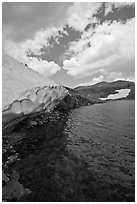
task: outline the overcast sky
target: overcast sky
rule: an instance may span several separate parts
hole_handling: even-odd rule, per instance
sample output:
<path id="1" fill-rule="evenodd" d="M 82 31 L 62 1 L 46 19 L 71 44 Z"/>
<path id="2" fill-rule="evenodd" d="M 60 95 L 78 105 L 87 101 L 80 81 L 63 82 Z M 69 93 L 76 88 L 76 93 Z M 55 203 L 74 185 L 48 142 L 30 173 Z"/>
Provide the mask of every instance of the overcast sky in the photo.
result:
<path id="1" fill-rule="evenodd" d="M 3 48 L 4 52 L 21 62 L 26 63 L 31 68 L 45 76 L 50 78 L 58 84 L 62 84 L 71 87 L 79 85 L 93 84 L 102 81 L 113 81 L 119 79 L 134 80 L 135 76 L 135 11 L 135 4 L 131 2 L 130 3 L 118 2 L 101 3 L 85 2 L 77 3 L 66 2 L 56 3 L 52 2 L 36 3 L 19 3 L 5 2 L 2 4 L 3 40 Z"/>

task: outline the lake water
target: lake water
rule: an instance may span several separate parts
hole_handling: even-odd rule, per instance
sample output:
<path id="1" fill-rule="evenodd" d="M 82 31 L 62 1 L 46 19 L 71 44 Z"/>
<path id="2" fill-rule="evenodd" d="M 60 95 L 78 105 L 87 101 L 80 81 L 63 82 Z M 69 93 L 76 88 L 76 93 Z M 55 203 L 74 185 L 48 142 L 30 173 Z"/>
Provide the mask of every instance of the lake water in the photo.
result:
<path id="1" fill-rule="evenodd" d="M 116 101 L 114 102 L 110 102 L 103 104 L 97 104 L 92 106 L 84 107 L 77 109 L 72 111 L 69 117 L 65 131 L 68 135 L 68 143 L 67 148 L 76 155 L 84 160 L 88 163 L 88 169 L 106 182 L 115 186 L 121 185 L 123 188 L 127 188 L 128 194 L 133 197 L 134 188 L 135 158 L 135 101 Z"/>

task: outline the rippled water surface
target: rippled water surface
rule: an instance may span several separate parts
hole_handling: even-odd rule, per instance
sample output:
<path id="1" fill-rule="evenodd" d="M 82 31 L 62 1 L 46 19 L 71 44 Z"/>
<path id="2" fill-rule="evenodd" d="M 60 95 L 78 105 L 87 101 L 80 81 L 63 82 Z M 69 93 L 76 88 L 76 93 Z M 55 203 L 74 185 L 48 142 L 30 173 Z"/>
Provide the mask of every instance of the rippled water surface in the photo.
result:
<path id="1" fill-rule="evenodd" d="M 104 179 L 112 184 L 121 185 L 127 187 L 134 188 L 134 167 L 135 151 L 134 147 L 135 139 L 135 117 L 134 113 L 135 109 L 135 105 L 134 101 L 117 101 L 113 102 L 109 102 L 104 104 L 97 104 L 92 106 L 84 107 L 72 111 L 69 117 L 65 131 L 69 135 L 68 140 L 68 144 L 67 148 L 79 157 L 84 159 L 88 164 L 88 168 L 92 171 L 99 175 L 99 177 Z"/>

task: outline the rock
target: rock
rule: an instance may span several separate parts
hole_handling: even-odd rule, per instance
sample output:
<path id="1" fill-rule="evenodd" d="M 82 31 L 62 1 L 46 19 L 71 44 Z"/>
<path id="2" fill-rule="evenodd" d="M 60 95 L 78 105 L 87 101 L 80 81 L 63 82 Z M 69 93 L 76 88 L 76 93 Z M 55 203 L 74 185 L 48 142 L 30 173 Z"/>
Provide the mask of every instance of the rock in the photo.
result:
<path id="1" fill-rule="evenodd" d="M 10 164 L 14 163 L 17 159 L 18 155 L 18 152 L 17 155 L 13 156 L 10 156 L 8 157 L 8 161 L 6 163 L 10 165 Z"/>
<path id="2" fill-rule="evenodd" d="M 33 127 L 37 125 L 37 122 L 35 121 L 30 121 L 29 124 L 30 127 Z"/>
<path id="3" fill-rule="evenodd" d="M 13 171 L 10 177 L 10 182 L 9 179 L 5 174 L 6 173 L 2 172 L 2 180 L 6 182 L 7 183 L 2 189 L 2 195 L 3 201 L 12 201 L 13 199 L 17 201 L 21 200 L 19 199 L 26 195 L 30 194 L 32 192 L 28 189 L 25 189 L 22 184 L 21 185 L 18 181 L 20 177 L 20 175 L 17 171 Z"/>
<path id="4" fill-rule="evenodd" d="M 6 162 L 3 167 L 5 169 L 9 168 L 8 167 Z"/>
<path id="5" fill-rule="evenodd" d="M 15 180 L 18 181 L 20 177 L 20 175 L 17 171 L 13 171 L 11 175 L 11 180 Z"/>
<path id="6" fill-rule="evenodd" d="M 3 171 L 2 172 L 2 181 L 8 182 L 9 180 L 9 179 Z"/>
<path id="7" fill-rule="evenodd" d="M 2 153 L 6 153 L 8 151 L 6 149 L 2 149 Z"/>
<path id="8" fill-rule="evenodd" d="M 2 192 L 2 196 L 3 200 L 7 200 L 9 201 L 13 199 L 16 199 L 18 201 L 19 199 L 25 195 L 27 195 L 31 193 L 32 192 L 27 190 L 29 189 L 25 190 L 27 189 L 24 189 L 23 185 L 18 182 L 19 181 L 13 180 L 11 181 L 6 185 L 3 187 Z"/>
<path id="9" fill-rule="evenodd" d="M 32 191 L 28 189 L 24 189 L 26 190 L 26 195 L 28 195 L 32 193 Z"/>

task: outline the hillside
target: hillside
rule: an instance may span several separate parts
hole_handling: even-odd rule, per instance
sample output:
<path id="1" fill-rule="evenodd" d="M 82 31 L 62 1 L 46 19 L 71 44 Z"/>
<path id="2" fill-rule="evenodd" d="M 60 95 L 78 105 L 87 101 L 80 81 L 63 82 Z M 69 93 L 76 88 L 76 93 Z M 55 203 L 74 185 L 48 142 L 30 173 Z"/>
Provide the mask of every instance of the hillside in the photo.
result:
<path id="1" fill-rule="evenodd" d="M 89 86 L 81 86 L 74 88 L 74 91 L 91 99 L 97 100 L 101 98 L 105 98 L 109 95 L 111 94 L 115 94 L 118 92 L 115 90 L 126 89 L 130 89 L 130 93 L 129 94 L 126 98 L 127 99 L 135 99 L 135 83 L 133 82 L 121 80 L 117 80 L 119 81 L 111 82 L 100 82 L 96 84 Z"/>
<path id="2" fill-rule="evenodd" d="M 22 93 L 25 91 L 34 87 L 40 86 L 51 85 L 55 85 L 55 83 L 51 80 L 43 76 L 36 72 L 19 62 L 9 56 L 4 53 L 3 52 L 2 59 L 2 108 L 3 108 L 13 102 L 13 100 L 17 99 L 20 95 Z"/>

